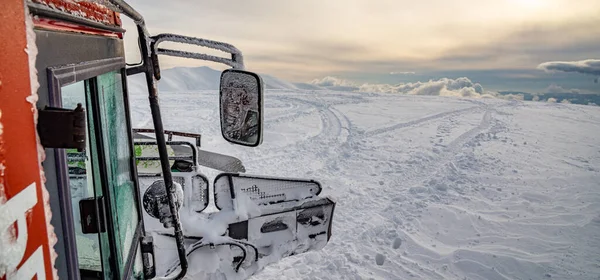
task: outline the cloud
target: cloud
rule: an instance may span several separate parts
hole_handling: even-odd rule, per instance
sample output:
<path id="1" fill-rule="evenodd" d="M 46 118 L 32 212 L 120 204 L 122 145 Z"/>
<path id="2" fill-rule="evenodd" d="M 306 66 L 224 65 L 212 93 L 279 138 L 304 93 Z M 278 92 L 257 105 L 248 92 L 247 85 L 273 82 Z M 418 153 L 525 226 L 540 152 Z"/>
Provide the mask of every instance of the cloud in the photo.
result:
<path id="1" fill-rule="evenodd" d="M 574 61 L 558 61 L 546 62 L 541 64 L 536 68 L 550 72 L 556 71 L 565 72 L 575 72 L 584 74 L 595 75 L 600 76 L 600 59 L 586 59 L 588 60 Z"/>
<path id="2" fill-rule="evenodd" d="M 523 101 L 525 99 L 523 94 L 507 94 L 505 95 L 501 95 L 496 97 L 507 100 L 518 100 Z"/>
<path id="3" fill-rule="evenodd" d="M 413 95 L 444 96 L 472 97 L 475 98 L 488 98 L 497 96 L 496 92 L 485 91 L 483 87 L 478 83 L 474 83 L 470 79 L 463 77 L 455 79 L 445 78 L 424 82 L 402 83 L 393 85 L 391 84 L 372 84 L 368 83 L 362 84 L 358 84 L 344 79 L 328 76 L 321 79 L 316 79 L 310 82 L 310 84 L 331 90 L 348 90 L 360 92 L 381 93 L 389 93 Z"/>
<path id="4" fill-rule="evenodd" d="M 548 98 L 547 101 L 549 103 L 556 103 L 557 101 L 557 99 L 555 98 Z"/>
<path id="5" fill-rule="evenodd" d="M 571 104 L 571 103 L 568 99 L 564 99 L 559 103 L 566 104 Z"/>
<path id="6" fill-rule="evenodd" d="M 559 85 L 553 83 L 545 89 L 545 93 L 572 93 L 577 94 L 581 93 L 581 90 L 577 89 L 566 89 Z"/>
<path id="7" fill-rule="evenodd" d="M 505 1 L 443 1 L 380 0 L 374 5 L 366 0 L 324 1 L 315 0 L 293 1 L 219 1 L 215 0 L 199 1 L 187 0 L 169 1 L 169 9 L 164 8 L 163 0 L 130 0 L 130 4 L 144 16 L 149 30 L 152 34 L 164 32 L 177 33 L 228 42 L 243 50 L 248 69 L 259 72 L 276 73 L 283 78 L 293 81 L 301 81 L 333 74 L 370 72 L 387 76 L 391 72 L 410 70 L 419 73 L 434 70 L 528 69 L 542 62 L 556 59 L 571 60 L 598 55 L 600 29 L 590 27 L 599 25 L 600 19 L 597 12 L 600 7 L 599 0 L 543 0 L 539 1 L 509 0 L 514 3 L 507 5 Z M 212 65 L 193 60 L 184 60 L 171 57 L 161 57 L 162 67 Z M 128 56 L 139 52 L 135 32 L 127 32 L 125 38 L 125 46 Z M 135 30 L 131 21 L 125 20 L 128 30 Z M 523 3 L 537 2 L 535 7 Z M 454 14 L 447 11 L 461 11 Z"/>
<path id="8" fill-rule="evenodd" d="M 345 86 L 356 86 L 353 82 L 338 78 L 329 76 L 328 76 L 321 79 L 315 79 L 308 83 L 319 86 L 324 87 Z"/>
<path id="9" fill-rule="evenodd" d="M 417 73 L 410 71 L 406 71 L 402 72 L 390 72 L 390 75 L 414 75 Z"/>

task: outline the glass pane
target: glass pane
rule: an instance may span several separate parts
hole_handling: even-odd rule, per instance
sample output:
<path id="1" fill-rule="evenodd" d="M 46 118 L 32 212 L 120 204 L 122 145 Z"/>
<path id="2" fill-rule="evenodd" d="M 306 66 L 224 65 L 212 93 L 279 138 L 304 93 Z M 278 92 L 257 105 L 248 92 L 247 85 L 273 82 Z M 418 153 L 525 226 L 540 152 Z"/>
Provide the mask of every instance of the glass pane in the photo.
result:
<path id="1" fill-rule="evenodd" d="M 133 271 L 131 279 L 144 279 L 143 272 L 143 265 L 141 249 L 142 248 L 138 247 L 134 261 Z"/>
<path id="2" fill-rule="evenodd" d="M 88 133 L 86 141 L 86 150 L 83 152 L 79 152 L 75 149 L 66 149 L 70 190 L 72 202 L 73 213 L 79 268 L 87 270 L 102 271 L 102 267 L 98 234 L 83 234 L 80 217 L 79 201 L 88 198 L 95 196 L 94 188 L 95 180 L 99 180 L 98 176 L 94 177 L 93 166 L 90 155 L 90 134 Z M 90 110 L 91 106 L 86 95 L 84 80 L 77 83 L 66 86 L 61 89 L 61 95 L 62 107 L 68 109 L 75 109 L 80 102 L 88 114 L 87 124 L 92 123 L 92 115 Z"/>
<path id="3" fill-rule="evenodd" d="M 116 258 L 122 274 L 139 220 L 137 206 L 136 195 L 132 178 L 131 167 L 132 162 L 126 115 L 124 103 L 124 97 L 120 72 L 115 71 L 101 75 L 97 77 L 98 94 L 102 127 L 102 136 L 105 148 L 106 165 L 108 169 L 108 179 L 112 209 L 109 214 L 115 219 L 115 237 L 117 241 L 117 249 L 119 254 Z"/>
<path id="4" fill-rule="evenodd" d="M 94 119 L 94 114 L 91 109 L 88 112 L 88 124 L 89 134 L 88 138 L 91 147 L 95 147 L 92 153 L 92 161 L 93 173 L 96 174 L 94 192 L 96 197 L 102 197 L 104 196 L 100 174 L 100 167 L 98 155 L 99 151 L 97 141 L 97 136 L 95 124 L 92 120 Z M 104 279 L 115 279 L 111 268 L 110 261 L 113 259 L 110 255 L 110 247 L 108 231 L 99 233 L 100 243 L 100 250 L 103 263 L 103 271 Z M 92 100 L 92 92 L 94 92 L 91 87 L 92 83 L 88 80 L 86 83 L 86 93 L 88 101 Z"/>

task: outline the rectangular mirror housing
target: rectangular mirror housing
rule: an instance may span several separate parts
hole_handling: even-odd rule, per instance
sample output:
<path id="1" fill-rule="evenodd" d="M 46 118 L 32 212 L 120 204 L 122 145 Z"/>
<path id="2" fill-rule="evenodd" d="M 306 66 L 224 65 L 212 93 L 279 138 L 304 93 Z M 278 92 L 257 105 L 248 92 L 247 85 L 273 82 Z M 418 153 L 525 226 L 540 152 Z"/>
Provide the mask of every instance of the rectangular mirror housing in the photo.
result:
<path id="1" fill-rule="evenodd" d="M 263 116 L 263 97 L 264 85 L 260 76 L 254 73 L 240 70 L 229 69 L 222 72 L 220 83 L 220 113 L 221 129 L 223 137 L 229 142 L 245 146 L 256 147 L 262 143 Z"/>

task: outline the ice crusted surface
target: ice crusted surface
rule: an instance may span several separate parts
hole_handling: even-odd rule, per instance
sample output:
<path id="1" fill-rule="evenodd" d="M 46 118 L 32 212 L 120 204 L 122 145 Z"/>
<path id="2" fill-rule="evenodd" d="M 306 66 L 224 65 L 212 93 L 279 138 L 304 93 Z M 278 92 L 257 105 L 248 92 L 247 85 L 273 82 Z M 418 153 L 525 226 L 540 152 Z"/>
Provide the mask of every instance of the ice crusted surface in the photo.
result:
<path id="1" fill-rule="evenodd" d="M 35 67 L 38 52 L 36 44 L 36 36 L 33 27 L 33 21 L 26 5 L 25 10 L 26 36 L 27 42 L 27 47 L 24 51 L 28 53 L 29 62 L 31 94 L 26 100 L 32 104 L 33 119 L 36 128 L 37 127 L 38 113 L 36 105 L 38 98 L 37 92 L 40 85 L 39 84 L 37 76 L 37 71 Z M 49 194 L 45 186 L 46 178 L 42 167 L 42 163 L 45 159 L 45 151 L 41 143 L 36 129 L 36 137 L 38 156 L 40 175 L 40 180 L 41 186 L 39 186 L 42 192 L 42 196 L 46 218 L 47 233 L 48 237 L 50 257 L 51 264 L 53 268 L 53 278 L 58 279 L 57 271 L 54 267 L 54 263 L 57 257 L 54 247 L 57 241 L 57 238 L 54 232 L 54 228 L 50 223 L 52 215 L 49 200 Z"/>
<path id="2" fill-rule="evenodd" d="M 212 61 L 225 64 L 237 69 L 244 70 L 244 65 L 242 52 L 232 45 L 222 42 L 215 41 L 199 38 L 183 36 L 175 34 L 161 34 L 155 41 L 156 51 L 161 54 L 180 56 L 183 54 L 183 57 L 199 59 Z M 176 54 L 172 51 L 167 49 L 162 50 L 158 50 L 158 45 L 164 41 L 168 41 L 201 46 L 229 53 L 235 56 L 236 61 L 222 57 L 198 53 L 194 53 L 185 51 L 179 51 L 180 54 Z"/>

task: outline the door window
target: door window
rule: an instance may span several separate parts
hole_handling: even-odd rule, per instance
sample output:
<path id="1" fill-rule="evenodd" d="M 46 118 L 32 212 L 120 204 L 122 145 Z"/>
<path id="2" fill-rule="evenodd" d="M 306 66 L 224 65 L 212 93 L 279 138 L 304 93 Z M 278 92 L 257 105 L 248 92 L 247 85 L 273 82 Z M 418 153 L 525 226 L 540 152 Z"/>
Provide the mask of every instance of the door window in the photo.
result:
<path id="1" fill-rule="evenodd" d="M 89 151 L 96 150 L 95 143 L 90 141 L 90 136 L 93 135 L 93 127 L 88 126 L 88 132 L 86 135 L 86 148 L 84 152 L 79 152 L 75 149 L 66 149 L 68 169 L 69 186 L 72 202 L 72 208 L 74 220 L 74 228 L 76 235 L 76 241 L 78 260 L 80 270 L 101 272 L 102 268 L 100 244 L 98 234 L 83 234 L 80 214 L 79 201 L 96 196 L 94 187 L 99 185 L 98 173 L 93 172 L 93 162 Z M 61 88 L 61 100 L 63 108 L 70 109 L 75 109 L 79 103 L 89 113 L 91 108 L 91 103 L 86 93 L 85 85 L 85 81 L 81 81 Z M 89 114 L 86 123 L 93 124 L 93 116 Z"/>
<path id="2" fill-rule="evenodd" d="M 134 265 L 133 278 L 141 277 L 141 255 L 139 245 L 135 252 L 130 252 L 135 240 L 136 232 L 140 224 L 135 179 L 132 172 L 133 163 L 126 108 L 125 104 L 121 72 L 113 71 L 89 79 L 65 86 L 61 88 L 61 106 L 66 109 L 73 109 L 80 103 L 87 113 L 86 125 L 87 123 L 86 150 L 80 153 L 75 149 L 66 149 L 69 184 L 76 237 L 78 263 L 82 279 L 106 278 L 113 279 L 118 275 L 124 275 L 127 261 L 132 254 Z M 106 201 L 105 213 L 112 219 L 113 224 L 112 231 L 107 227 L 103 233 L 84 234 L 80 217 L 80 201 L 86 199 L 97 199 L 101 197 Z M 111 250 L 111 238 L 116 246 Z"/>
<path id="3" fill-rule="evenodd" d="M 107 169 L 108 188 L 111 193 L 111 208 L 108 214 L 113 217 L 118 254 L 117 258 L 119 270 L 123 274 L 132 243 L 137 242 L 134 238 L 139 222 L 137 203 L 137 197 L 132 170 L 133 163 L 127 118 L 121 73 L 117 70 L 100 75 L 96 78 L 97 94 L 99 101 L 101 132 L 104 145 L 104 156 Z"/>

